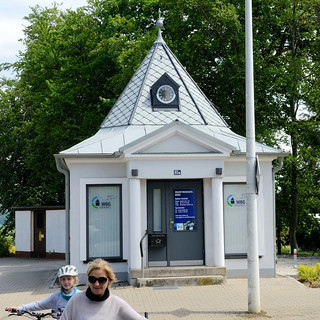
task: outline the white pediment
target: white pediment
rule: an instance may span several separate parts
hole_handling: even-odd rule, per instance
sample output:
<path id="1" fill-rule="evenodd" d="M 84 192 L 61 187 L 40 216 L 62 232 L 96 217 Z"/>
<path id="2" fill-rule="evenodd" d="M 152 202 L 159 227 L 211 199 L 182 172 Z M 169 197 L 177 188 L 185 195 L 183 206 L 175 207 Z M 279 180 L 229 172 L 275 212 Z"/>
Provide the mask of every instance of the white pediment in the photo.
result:
<path id="1" fill-rule="evenodd" d="M 226 144 L 222 141 L 220 141 L 200 131 L 180 122 L 173 122 L 173 123 L 151 133 L 142 138 L 135 141 L 120 149 L 125 153 L 126 157 L 131 157 L 153 155 L 171 155 L 183 156 L 188 155 L 225 156 L 229 156 L 234 149 L 234 147 Z"/>
<path id="2" fill-rule="evenodd" d="M 210 146 L 201 144 L 199 141 L 193 141 L 179 133 L 176 133 L 149 146 L 140 150 L 139 149 L 139 153 L 146 154 L 152 154 L 169 153 L 173 154 L 184 153 L 182 154 L 191 153 L 221 153 L 220 151 Z"/>

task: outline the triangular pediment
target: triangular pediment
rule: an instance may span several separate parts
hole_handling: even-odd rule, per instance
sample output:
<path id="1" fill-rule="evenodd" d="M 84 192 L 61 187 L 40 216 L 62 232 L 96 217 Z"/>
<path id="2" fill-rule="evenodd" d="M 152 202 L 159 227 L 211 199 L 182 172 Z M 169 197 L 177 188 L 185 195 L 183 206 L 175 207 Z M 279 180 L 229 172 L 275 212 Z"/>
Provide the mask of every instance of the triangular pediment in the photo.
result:
<path id="1" fill-rule="evenodd" d="M 201 144 L 197 141 L 193 141 L 179 133 L 176 133 L 147 147 L 142 149 L 134 153 L 147 154 L 176 154 L 209 153 L 222 153 L 219 151 L 209 146 Z"/>
<path id="2" fill-rule="evenodd" d="M 141 139 L 134 141 L 120 149 L 125 153 L 126 157 L 149 155 L 175 155 L 179 156 L 194 155 L 219 156 L 229 156 L 234 148 L 233 146 L 228 145 L 222 141 L 217 140 L 206 134 L 187 125 L 177 122 L 173 122 L 173 123 L 151 133 L 145 136 Z"/>

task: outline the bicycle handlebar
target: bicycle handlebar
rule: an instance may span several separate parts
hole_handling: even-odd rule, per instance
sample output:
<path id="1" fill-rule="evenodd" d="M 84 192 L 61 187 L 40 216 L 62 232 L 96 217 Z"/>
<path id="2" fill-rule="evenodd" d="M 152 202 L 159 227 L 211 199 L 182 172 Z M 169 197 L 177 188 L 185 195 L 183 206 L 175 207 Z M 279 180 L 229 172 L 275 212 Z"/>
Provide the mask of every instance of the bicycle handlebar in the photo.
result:
<path id="1" fill-rule="evenodd" d="M 58 311 L 58 312 L 53 311 L 46 313 L 40 313 L 25 311 L 16 309 L 12 309 L 12 313 L 7 316 L 13 316 L 13 315 L 17 316 L 21 316 L 25 314 L 27 314 L 31 316 L 36 318 L 38 320 L 49 316 L 56 319 L 59 319 L 62 313 L 63 312 Z"/>

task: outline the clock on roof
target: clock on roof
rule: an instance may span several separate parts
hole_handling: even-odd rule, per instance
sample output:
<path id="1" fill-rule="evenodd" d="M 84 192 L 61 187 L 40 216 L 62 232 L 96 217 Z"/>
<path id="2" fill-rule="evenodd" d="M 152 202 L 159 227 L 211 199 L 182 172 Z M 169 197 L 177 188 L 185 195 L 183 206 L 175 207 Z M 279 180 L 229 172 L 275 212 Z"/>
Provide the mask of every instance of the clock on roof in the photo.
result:
<path id="1" fill-rule="evenodd" d="M 154 110 L 168 109 L 179 110 L 179 87 L 175 81 L 165 72 L 154 84 L 151 88 L 151 94 L 152 106 Z"/>
<path id="2" fill-rule="evenodd" d="M 167 104 L 171 102 L 175 99 L 176 95 L 173 88 L 169 85 L 163 85 L 159 87 L 157 91 L 157 98 L 159 101 L 164 103 Z"/>

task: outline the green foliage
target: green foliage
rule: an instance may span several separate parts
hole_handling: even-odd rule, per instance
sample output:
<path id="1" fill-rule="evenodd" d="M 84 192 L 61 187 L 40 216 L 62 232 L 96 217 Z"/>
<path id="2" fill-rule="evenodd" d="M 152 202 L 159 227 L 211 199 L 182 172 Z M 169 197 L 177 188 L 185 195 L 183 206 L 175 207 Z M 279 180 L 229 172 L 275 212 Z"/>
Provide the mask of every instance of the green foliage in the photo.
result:
<path id="1" fill-rule="evenodd" d="M 12 244 L 11 245 L 12 237 L 13 236 L 6 236 L 5 237 L 3 228 L 0 228 L 0 257 L 6 257 L 13 256 L 14 254 L 14 248 Z"/>
<path id="2" fill-rule="evenodd" d="M 34 7 L 28 17 L 24 41 L 25 51 L 21 52 L 17 62 L 11 65 L 17 72 L 17 80 L 1 80 L 0 106 L 0 200 L 2 213 L 9 211 L 8 229 L 15 227 L 12 206 L 59 205 L 64 204 L 64 176 L 57 171 L 53 155 L 95 134 L 100 124 L 149 50 L 157 35 L 155 25 L 160 7 L 164 18 L 163 37 L 171 49 L 235 132 L 245 135 L 245 3 L 238 0 L 89 0 L 87 7 L 76 10 L 61 11 L 57 4 L 49 8 Z M 319 14 L 320 0 L 272 0 L 267 2 L 258 0 L 253 7 L 256 132 L 257 140 L 277 147 L 286 140 L 292 149 L 292 155 L 285 159 L 284 167 L 277 175 L 276 195 L 277 221 L 277 234 L 282 241 L 290 228 L 290 242 L 296 246 L 295 232 L 301 248 L 314 238 L 317 227 L 311 217 L 320 211 L 320 170 L 319 166 L 320 150 L 319 122 L 320 106 L 320 63 Z M 3 64 L 1 68 L 8 68 L 10 64 Z"/>
<path id="3" fill-rule="evenodd" d="M 297 252 L 298 256 L 320 256 L 320 249 L 316 251 L 312 250 L 307 250 L 302 248 L 298 248 Z M 277 254 L 287 255 L 291 255 L 291 249 L 290 245 L 283 245 L 281 248 L 281 253 L 277 252 Z"/>
<path id="4" fill-rule="evenodd" d="M 304 282 L 310 286 L 315 287 L 319 287 L 320 285 L 320 263 L 318 263 L 313 266 L 304 265 L 300 265 L 297 267 L 297 271 L 298 277 L 300 281 Z"/>

